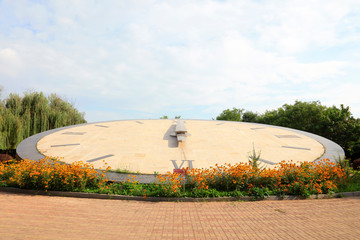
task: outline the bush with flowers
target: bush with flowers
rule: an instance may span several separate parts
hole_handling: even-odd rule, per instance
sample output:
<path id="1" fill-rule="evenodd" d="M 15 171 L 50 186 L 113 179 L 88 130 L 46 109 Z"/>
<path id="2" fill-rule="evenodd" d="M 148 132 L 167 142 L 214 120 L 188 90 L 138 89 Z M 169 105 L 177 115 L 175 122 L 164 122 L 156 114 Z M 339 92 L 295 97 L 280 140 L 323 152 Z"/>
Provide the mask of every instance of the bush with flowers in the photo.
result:
<path id="1" fill-rule="evenodd" d="M 358 172 L 351 175 L 340 165 L 325 159 L 315 162 L 303 162 L 299 163 L 289 162 L 281 162 L 274 169 L 261 168 L 251 163 L 246 163 L 218 165 L 205 169 L 183 169 L 186 174 L 174 173 L 158 174 L 156 183 L 142 184 L 137 181 L 136 176 L 128 175 L 128 180 L 120 183 L 110 182 L 105 178 L 105 171 L 97 172 L 92 165 L 78 162 L 69 165 L 63 164 L 57 159 L 47 158 L 39 161 L 26 160 L 22 161 L 11 161 L 7 163 L 0 163 L 0 186 L 42 190 L 71 191 L 77 191 L 139 196 L 170 197 L 197 197 L 252 196 L 258 199 L 265 198 L 270 195 L 296 195 L 307 197 L 312 194 L 317 194 L 337 192 L 349 186 L 349 179 L 360 175 Z M 352 181 L 351 190 L 360 190 L 360 183 Z"/>
<path id="2" fill-rule="evenodd" d="M 192 169 L 187 171 L 187 188 L 193 191 L 201 190 L 214 189 L 218 191 L 224 191 L 232 193 L 237 192 L 238 195 L 239 191 L 245 195 L 261 196 L 263 197 L 270 194 L 279 195 L 298 195 L 306 197 L 312 194 L 328 193 L 337 190 L 337 186 L 346 178 L 344 170 L 328 159 L 324 159 L 316 163 L 305 162 L 296 164 L 292 162 L 282 162 L 273 169 L 261 169 L 254 167 L 249 163 L 241 163 L 233 165 L 227 164 L 220 166 L 217 165 L 208 169 Z M 169 174 L 165 176 L 171 178 L 173 174 Z"/>
<path id="3" fill-rule="evenodd" d="M 106 181 L 104 173 L 99 175 L 92 165 L 79 162 L 74 163 L 70 165 L 63 164 L 56 158 L 46 158 L 38 161 L 30 160 L 19 161 L 11 160 L 4 163 L 0 163 L 0 186 L 4 186 L 17 187 L 27 189 L 66 191 L 82 191 L 88 188 L 97 188 L 102 185 L 104 185 Z"/>

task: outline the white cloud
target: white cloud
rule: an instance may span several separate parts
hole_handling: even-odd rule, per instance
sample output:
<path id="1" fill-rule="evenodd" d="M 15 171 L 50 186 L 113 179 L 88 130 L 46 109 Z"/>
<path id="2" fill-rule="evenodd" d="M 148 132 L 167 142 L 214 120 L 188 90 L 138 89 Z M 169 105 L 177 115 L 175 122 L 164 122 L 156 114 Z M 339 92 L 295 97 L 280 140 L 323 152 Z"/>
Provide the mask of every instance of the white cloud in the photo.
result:
<path id="1" fill-rule="evenodd" d="M 0 25 L 0 72 L 5 90 L 21 92 L 30 89 L 68 96 L 78 102 L 80 109 L 91 111 L 91 119 L 104 107 L 104 118 L 115 116 L 127 118 L 157 117 L 172 111 L 181 111 L 199 119 L 217 115 L 222 109 L 236 106 L 259 111 L 280 106 L 296 99 L 325 100 L 327 94 L 334 94 L 334 85 L 345 83 L 351 86 L 355 81 L 353 76 L 359 72 L 346 72 L 349 63 L 358 65 L 359 56 L 355 52 L 359 50 L 360 26 L 355 20 L 360 18 L 358 1 L 257 1 L 210 1 L 108 1 L 104 2 L 86 1 L 53 1 L 40 4 L 29 2 L 1 2 L 0 22 L 8 22 L 13 24 Z M 338 93 L 337 102 L 350 102 L 346 93 Z M 321 52 L 327 54 L 312 60 L 313 53 Z M 352 101 L 353 109 L 359 109 L 359 101 Z M 332 51 L 339 48 L 341 59 Z M 324 87 L 322 92 L 315 85 Z M 89 106 L 89 102 L 98 103 Z"/>
<path id="2" fill-rule="evenodd" d="M 21 69 L 22 63 L 21 59 L 17 51 L 11 48 L 5 48 L 1 49 L 0 47 L 0 74 L 3 75 L 10 77 L 16 77 L 19 70 Z"/>

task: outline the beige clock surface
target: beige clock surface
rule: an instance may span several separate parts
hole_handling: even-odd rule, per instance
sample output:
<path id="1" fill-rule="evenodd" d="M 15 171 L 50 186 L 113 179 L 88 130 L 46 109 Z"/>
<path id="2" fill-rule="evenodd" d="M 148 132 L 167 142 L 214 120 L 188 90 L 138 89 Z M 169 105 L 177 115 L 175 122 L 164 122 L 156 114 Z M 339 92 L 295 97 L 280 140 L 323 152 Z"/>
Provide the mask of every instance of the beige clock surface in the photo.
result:
<path id="1" fill-rule="evenodd" d="M 256 152 L 260 152 L 260 158 L 263 165 L 267 167 L 273 167 L 282 160 L 305 161 L 314 161 L 324 153 L 324 147 L 317 141 L 300 133 L 285 129 L 280 129 L 272 126 L 247 123 L 220 121 L 186 120 L 182 120 L 187 130 L 186 140 L 180 143 L 174 135 L 177 120 L 130 120 L 128 121 L 117 121 L 97 123 L 78 126 L 61 130 L 43 137 L 37 144 L 38 151 L 46 156 L 61 157 L 64 162 L 69 163 L 80 161 L 91 163 L 96 168 L 104 167 L 106 162 L 111 168 L 151 174 L 155 172 L 164 173 L 179 167 L 186 167 L 190 165 L 196 168 L 207 168 L 216 164 L 248 162 L 248 157 L 254 146 Z"/>

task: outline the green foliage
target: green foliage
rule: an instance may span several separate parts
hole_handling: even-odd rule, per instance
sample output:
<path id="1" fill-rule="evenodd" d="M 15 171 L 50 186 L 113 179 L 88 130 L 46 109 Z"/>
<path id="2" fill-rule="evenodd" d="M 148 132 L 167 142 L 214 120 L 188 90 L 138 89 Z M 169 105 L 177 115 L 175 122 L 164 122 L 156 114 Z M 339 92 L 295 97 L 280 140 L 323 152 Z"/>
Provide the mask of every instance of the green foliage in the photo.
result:
<path id="1" fill-rule="evenodd" d="M 312 194 L 325 193 L 332 194 L 339 192 L 360 191 L 360 171 L 354 171 L 347 177 L 340 166 L 334 166 L 334 164 L 324 159 L 320 164 L 308 163 L 303 163 L 299 166 L 292 163 L 280 163 L 278 171 L 263 169 L 257 172 L 248 164 L 240 164 L 228 171 L 220 166 L 218 169 L 222 169 L 220 174 L 223 181 L 215 182 L 206 188 L 189 183 L 185 190 L 180 184 L 179 174 L 171 174 L 166 177 L 157 176 L 158 180 L 165 180 L 147 184 L 140 184 L 134 175 L 130 175 L 126 181 L 119 183 L 108 182 L 104 173 L 99 173 L 89 164 L 84 164 L 80 162 L 69 165 L 61 163 L 55 159 L 45 159 L 38 161 L 10 161 L 6 163 L 0 163 L 0 186 L 41 190 L 70 191 L 82 191 L 96 193 L 130 195 L 134 196 L 173 197 L 197 197 L 201 198 L 214 197 L 234 197 L 251 196 L 255 199 L 263 199 L 275 194 L 280 196 L 293 195 L 308 197 Z M 203 169 L 204 175 L 199 175 L 195 178 L 201 181 L 209 177 L 209 169 Z M 234 187 L 226 186 L 230 182 Z"/>
<path id="2" fill-rule="evenodd" d="M 326 107 L 322 106 L 319 102 L 306 102 L 296 101 L 294 105 L 290 105 L 286 104 L 280 108 L 276 110 L 268 111 L 263 115 L 259 117 L 258 121 L 262 123 L 270 124 L 275 125 L 289 127 L 305 131 L 313 132 L 314 133 L 323 131 L 324 125 L 324 120 L 326 119 L 325 112 Z"/>
<path id="3" fill-rule="evenodd" d="M 89 164 L 84 164 L 79 162 L 67 165 L 61 163 L 56 159 L 45 158 L 38 161 L 31 160 L 0 162 L 0 185 L 5 186 L 39 190 L 74 191 L 83 191 L 87 188 L 101 188 L 106 180 L 104 178 L 104 174 L 100 174 Z"/>
<path id="4" fill-rule="evenodd" d="M 360 119 L 355 119 L 350 112 L 349 107 L 345 107 L 341 104 L 339 109 L 336 106 L 328 107 L 321 105 L 320 101 L 310 102 L 306 102 L 296 101 L 295 104 L 291 105 L 286 104 L 282 107 L 276 110 L 268 111 L 258 118 L 258 122 L 268 124 L 287 127 L 314 133 L 327 138 L 337 143 L 343 147 L 347 156 L 353 159 L 360 154 Z"/>
<path id="5" fill-rule="evenodd" d="M 268 110 L 263 114 L 259 114 L 249 111 L 243 113 L 243 109 L 232 108 L 233 110 L 226 109 L 215 119 L 220 120 L 227 120 L 236 121 L 253 122 L 287 127 L 314 133 L 329 139 L 337 143 L 345 150 L 346 156 L 352 159 L 360 158 L 360 119 L 353 118 L 349 107 L 345 107 L 341 103 L 340 108 L 335 106 L 329 107 L 324 106 L 318 101 L 304 102 L 296 100 L 294 104 L 285 104 L 281 107 L 275 110 Z"/>
<path id="6" fill-rule="evenodd" d="M 262 200 L 268 198 L 270 196 L 269 191 L 269 189 L 267 188 L 253 187 L 255 188 L 250 189 L 249 193 L 251 197 L 252 196 L 255 200 Z"/>
<path id="7" fill-rule="evenodd" d="M 10 94 L 9 97 L 1 101 L 0 108 L 0 135 L 1 139 L 0 146 L 0 150 L 6 150 L 15 149 L 18 144 L 24 139 L 32 135 L 48 130 L 60 127 L 78 124 L 85 123 L 84 114 L 77 111 L 73 105 L 61 99 L 61 98 L 54 94 L 47 97 L 41 92 L 28 92 L 22 97 L 16 94 Z"/>
<path id="8" fill-rule="evenodd" d="M 160 117 L 160 119 L 169 119 L 167 115 L 162 115 L 164 116 Z M 175 116 L 174 119 L 179 119 L 182 117 L 179 115 L 177 116 Z"/>
<path id="9" fill-rule="evenodd" d="M 242 117 L 242 121 L 245 122 L 258 122 L 259 115 L 260 114 L 249 111 L 245 111 L 247 112 L 243 113 Z"/>
<path id="10" fill-rule="evenodd" d="M 139 171 L 135 172 L 129 170 L 129 169 L 124 168 L 122 169 L 118 168 L 116 169 L 111 169 L 107 170 L 110 172 L 114 172 L 124 174 L 141 174 Z"/>
<path id="11" fill-rule="evenodd" d="M 197 189 L 195 188 L 190 191 L 186 192 L 186 196 L 190 197 L 199 198 L 204 198 L 221 197 L 226 197 L 233 196 L 233 194 L 229 192 L 225 191 L 219 191 L 215 189 L 206 189 L 208 190 L 202 189 Z M 238 192 L 235 193 L 238 194 Z"/>
<path id="12" fill-rule="evenodd" d="M 346 173 L 347 178 L 351 176 L 350 175 L 352 171 L 350 165 L 349 160 L 345 158 L 341 158 L 339 155 L 335 160 L 337 166 L 342 168 L 343 170 L 344 168 L 345 175 Z"/>
<path id="13" fill-rule="evenodd" d="M 244 109 L 239 109 L 234 107 L 232 110 L 228 109 L 224 110 L 220 115 L 216 117 L 216 120 L 235 121 L 242 121 L 242 118 Z"/>
<path id="14" fill-rule="evenodd" d="M 3 116 L 2 116 L 4 120 L 3 121 L 1 132 L 1 145 L 4 146 L 8 146 L 7 149 L 14 149 L 17 145 L 22 139 L 21 134 L 21 128 L 22 126 L 21 119 L 15 115 L 10 111 L 4 111 Z"/>
<path id="15" fill-rule="evenodd" d="M 259 161 L 261 153 L 261 151 L 257 152 L 256 152 L 254 144 L 253 145 L 253 150 L 250 152 L 248 157 L 249 163 L 256 172 L 257 172 L 263 168 L 261 165 L 261 162 Z"/>
<path id="16" fill-rule="evenodd" d="M 350 170 L 350 173 L 344 181 L 342 181 L 338 188 L 339 192 L 347 192 L 360 191 L 360 171 L 358 170 Z"/>
<path id="17" fill-rule="evenodd" d="M 344 158 L 342 160 L 339 156 L 336 160 L 336 165 L 344 169 L 345 177 L 339 186 L 339 190 L 342 192 L 360 191 L 360 171 L 358 170 L 353 170 L 350 166 L 349 160 Z"/>

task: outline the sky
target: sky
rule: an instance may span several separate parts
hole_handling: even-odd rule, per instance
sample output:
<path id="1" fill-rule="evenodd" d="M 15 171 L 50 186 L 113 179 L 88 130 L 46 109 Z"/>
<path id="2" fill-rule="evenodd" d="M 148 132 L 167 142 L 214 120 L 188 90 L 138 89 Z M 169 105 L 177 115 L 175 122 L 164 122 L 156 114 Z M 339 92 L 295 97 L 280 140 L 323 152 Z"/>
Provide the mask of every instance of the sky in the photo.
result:
<path id="1" fill-rule="evenodd" d="M 360 118 L 360 0 L 287 1 L 279 0 L 175 0 L 169 1 L 145 0 L 128 1 L 122 0 L 38 0 L 34 1 L 14 0 L 0 0 L 0 84 L 3 88 L 1 98 L 6 98 L 11 93 L 23 94 L 28 91 L 42 92 L 47 95 L 53 93 L 72 103 L 80 112 L 84 112 L 87 122 L 129 119 L 158 119 L 165 114 L 171 118 L 179 116 L 185 119 L 215 119 L 223 110 L 234 107 L 260 113 L 299 101 L 318 101 L 327 106 L 348 106 L 355 117 Z"/>

